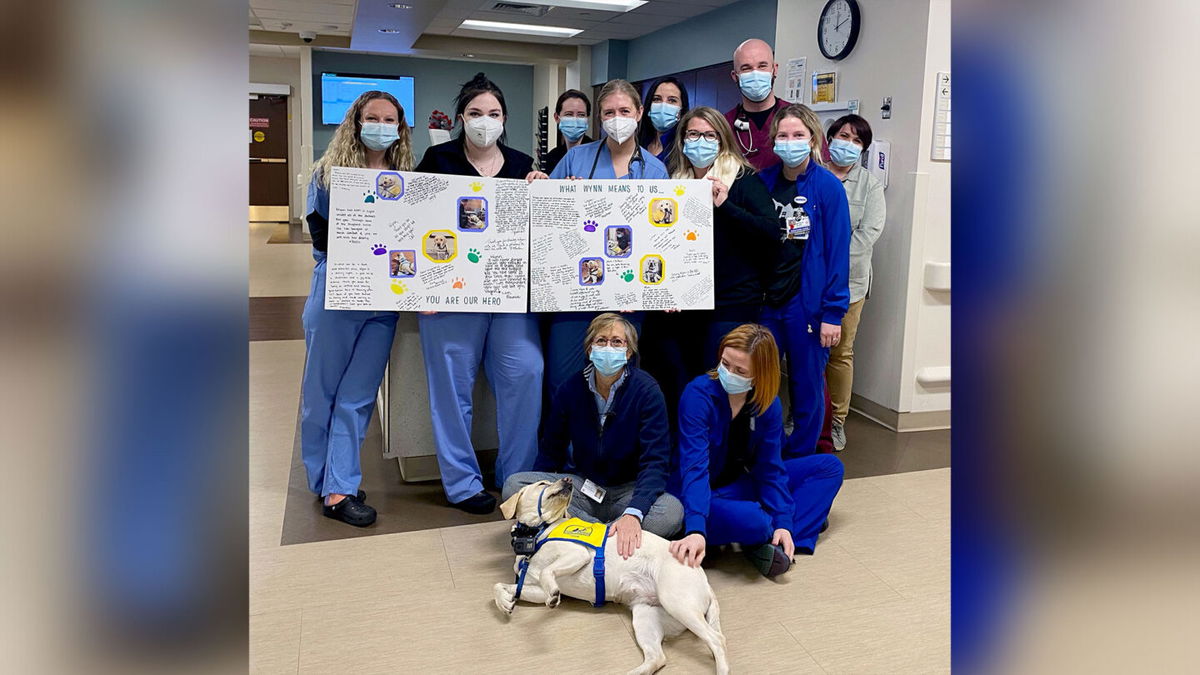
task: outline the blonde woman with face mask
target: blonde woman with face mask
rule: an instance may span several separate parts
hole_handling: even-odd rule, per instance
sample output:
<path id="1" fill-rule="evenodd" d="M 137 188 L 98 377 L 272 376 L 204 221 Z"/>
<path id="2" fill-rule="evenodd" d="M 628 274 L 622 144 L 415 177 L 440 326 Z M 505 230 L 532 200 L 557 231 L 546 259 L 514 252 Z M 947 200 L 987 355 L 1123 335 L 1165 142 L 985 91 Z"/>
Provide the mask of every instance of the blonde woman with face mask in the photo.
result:
<path id="1" fill-rule="evenodd" d="M 668 179 L 669 175 L 664 164 L 647 150 L 637 145 L 637 129 L 643 110 L 638 92 L 629 82 L 617 79 L 605 83 L 596 100 L 606 138 L 577 146 L 569 150 L 549 176 L 542 172 L 530 172 L 528 180 L 551 178 L 616 179 Z M 595 312 L 559 312 L 548 315 L 546 353 L 546 394 L 551 396 L 567 379 L 584 369 L 585 361 L 577 346 L 584 337 Z M 642 318 L 641 313 L 631 313 L 628 318 L 640 329 Z"/>
<path id="2" fill-rule="evenodd" d="M 324 308 L 331 168 L 342 167 L 408 171 L 412 168 L 410 131 L 402 107 L 393 96 L 380 90 L 363 93 L 350 107 L 325 151 L 315 165 L 309 187 L 306 218 L 312 235 L 314 266 L 311 288 L 302 316 L 307 351 L 303 375 L 300 430 L 302 455 L 310 489 L 323 500 L 325 516 L 361 527 L 374 523 L 377 511 L 365 503 L 365 494 L 358 489 L 361 479 L 360 453 L 394 337 L 398 313 L 382 311 L 332 311 Z"/>
<path id="3" fill-rule="evenodd" d="M 606 135 L 605 139 L 571 148 L 549 176 L 541 172 L 533 172 L 527 177 L 531 180 L 540 178 L 637 179 L 665 179 L 669 177 L 665 165 L 651 153 L 637 144 L 637 131 L 643 110 L 638 92 L 629 82 L 617 78 L 605 84 L 597 99 L 602 128 Z"/>
<path id="4" fill-rule="evenodd" d="M 793 104 L 778 112 L 771 129 L 775 153 L 782 162 L 759 173 L 771 194 L 778 216 L 779 258 L 768 284 L 762 322 L 771 330 L 788 359 L 793 429 L 784 449 L 784 457 L 806 455 L 815 451 L 826 418 L 825 371 L 831 349 L 841 342 L 841 325 L 849 305 L 849 283 L 850 214 L 846 194 L 839 179 L 822 165 L 825 133 L 817 115 L 805 105 Z"/>

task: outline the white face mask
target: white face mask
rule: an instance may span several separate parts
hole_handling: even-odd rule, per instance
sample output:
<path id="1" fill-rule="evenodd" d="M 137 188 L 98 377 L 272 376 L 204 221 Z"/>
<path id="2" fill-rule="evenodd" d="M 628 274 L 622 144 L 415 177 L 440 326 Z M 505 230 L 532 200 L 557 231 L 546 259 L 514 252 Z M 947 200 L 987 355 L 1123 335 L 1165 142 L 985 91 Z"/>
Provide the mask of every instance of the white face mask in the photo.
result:
<path id="1" fill-rule="evenodd" d="M 636 119 L 628 117 L 616 116 L 603 121 L 602 126 L 605 132 L 610 136 L 614 138 L 618 144 L 622 144 L 634 135 L 637 129 L 638 123 Z"/>
<path id="2" fill-rule="evenodd" d="M 464 126 L 467 138 L 477 147 L 484 148 L 494 145 L 504 131 L 504 124 L 498 119 L 487 116 L 481 116 L 466 121 Z"/>

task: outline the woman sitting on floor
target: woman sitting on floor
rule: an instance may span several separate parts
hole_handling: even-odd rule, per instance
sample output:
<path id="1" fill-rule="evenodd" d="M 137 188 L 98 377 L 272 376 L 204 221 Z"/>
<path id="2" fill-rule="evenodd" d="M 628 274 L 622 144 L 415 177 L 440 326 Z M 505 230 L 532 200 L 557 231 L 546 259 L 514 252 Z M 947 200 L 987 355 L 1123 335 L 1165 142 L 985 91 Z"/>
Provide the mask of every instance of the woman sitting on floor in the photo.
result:
<path id="1" fill-rule="evenodd" d="M 608 536 L 618 536 L 618 552 L 627 559 L 640 546 L 642 529 L 667 538 L 677 533 L 684 513 L 678 499 L 665 492 L 670 456 L 670 448 L 665 400 L 655 379 L 628 362 L 637 355 L 637 332 L 633 325 L 618 313 L 607 313 L 597 316 L 589 325 L 583 347 L 591 364 L 559 387 L 552 401 L 533 471 L 513 474 L 503 486 L 504 501 L 526 485 L 542 480 L 556 481 L 565 475 L 572 476 L 574 493 L 568 515 L 591 521 L 613 523 Z"/>
<path id="2" fill-rule="evenodd" d="M 669 490 L 680 497 L 685 511 L 684 538 L 671 543 L 670 552 L 685 565 L 699 566 L 705 555 L 707 545 L 738 543 L 764 576 L 773 577 L 789 570 L 795 550 L 812 555 L 842 481 L 843 465 L 833 454 L 813 454 L 785 461 L 780 457 L 783 434 L 781 405 L 777 396 L 780 384 L 779 354 L 774 338 L 766 328 L 757 324 L 742 324 L 723 337 L 718 348 L 719 366 L 688 383 L 679 405 L 679 451 Z"/>

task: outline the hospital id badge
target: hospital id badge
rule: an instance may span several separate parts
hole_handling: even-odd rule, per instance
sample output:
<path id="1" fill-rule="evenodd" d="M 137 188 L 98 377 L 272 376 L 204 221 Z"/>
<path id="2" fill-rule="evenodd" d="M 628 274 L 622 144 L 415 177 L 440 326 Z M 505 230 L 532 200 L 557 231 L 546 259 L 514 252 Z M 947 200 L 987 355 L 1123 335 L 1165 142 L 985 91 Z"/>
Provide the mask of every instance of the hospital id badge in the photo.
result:
<path id="1" fill-rule="evenodd" d="M 796 240 L 808 240 L 811 230 L 811 222 L 806 212 L 800 209 L 800 216 L 794 219 L 789 219 L 788 224 L 788 234 L 786 238 Z"/>
<path id="2" fill-rule="evenodd" d="M 598 503 L 602 503 L 606 492 L 605 490 L 589 480 L 585 480 L 584 484 L 579 490 L 586 496 L 592 499 Z"/>

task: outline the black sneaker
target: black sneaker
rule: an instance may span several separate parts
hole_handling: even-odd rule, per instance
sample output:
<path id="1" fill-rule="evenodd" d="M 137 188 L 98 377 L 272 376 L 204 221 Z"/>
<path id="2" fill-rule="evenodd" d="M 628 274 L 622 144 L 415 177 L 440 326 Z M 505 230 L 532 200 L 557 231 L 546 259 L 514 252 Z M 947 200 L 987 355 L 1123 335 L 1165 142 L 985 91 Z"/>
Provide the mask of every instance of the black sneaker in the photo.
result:
<path id="1" fill-rule="evenodd" d="M 772 578 L 784 573 L 791 567 L 791 561 L 781 547 L 770 543 L 766 543 L 760 546 L 742 550 L 745 554 L 764 577 Z"/>
<path id="2" fill-rule="evenodd" d="M 358 527 L 365 527 L 374 523 L 376 519 L 376 510 L 359 500 L 357 496 L 347 497 L 333 505 L 323 505 L 323 515 L 332 519 L 339 520 Z"/>
<path id="3" fill-rule="evenodd" d="M 451 503 L 451 506 L 472 514 L 483 515 L 490 514 L 495 510 L 497 503 L 496 499 L 486 491 L 482 491 L 469 498 L 460 502 Z"/>

